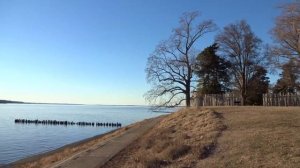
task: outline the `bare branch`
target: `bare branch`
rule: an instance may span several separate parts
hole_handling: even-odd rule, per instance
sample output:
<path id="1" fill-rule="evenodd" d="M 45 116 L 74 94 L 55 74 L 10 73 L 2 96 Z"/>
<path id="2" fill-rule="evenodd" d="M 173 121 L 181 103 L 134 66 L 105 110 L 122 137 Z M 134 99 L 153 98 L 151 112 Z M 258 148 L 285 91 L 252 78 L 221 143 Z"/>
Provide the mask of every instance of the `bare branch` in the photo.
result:
<path id="1" fill-rule="evenodd" d="M 195 63 L 195 56 L 193 52 L 193 46 L 203 35 L 214 30 L 216 25 L 211 21 L 204 21 L 195 26 L 194 26 L 199 12 L 192 12 L 190 13 L 185 13 L 180 19 L 180 26 L 173 31 L 173 33 L 168 40 L 162 42 L 157 46 L 155 51 L 149 56 L 146 69 L 147 77 L 147 81 L 154 87 L 145 94 L 145 99 L 150 102 L 165 106 L 170 105 L 179 105 L 182 101 L 186 101 L 186 105 L 190 107 L 191 93 L 193 86 L 194 78 L 193 71 L 193 67 Z"/>
<path id="2" fill-rule="evenodd" d="M 217 35 L 216 41 L 220 46 L 220 48 L 224 56 L 231 64 L 231 69 L 233 73 L 236 85 L 240 92 L 242 99 L 242 104 L 244 105 L 247 94 L 248 86 L 249 81 L 254 73 L 256 65 L 263 63 L 264 57 L 260 52 L 261 46 L 261 41 L 251 30 L 250 26 L 246 23 L 247 22 L 243 20 L 234 24 L 230 24 L 224 28 L 223 32 Z"/>
<path id="3" fill-rule="evenodd" d="M 296 59 L 299 63 L 300 61 L 300 1 L 294 1 L 296 2 L 286 4 L 281 7 L 282 12 L 281 15 L 276 18 L 276 20 L 275 27 L 271 30 L 271 34 L 274 40 L 275 44 L 270 47 L 268 53 L 269 60 L 281 60 L 280 65 L 279 62 L 272 62 L 278 67 L 279 67 L 287 62 L 291 59 Z M 279 58 L 279 59 L 273 58 L 276 57 L 281 57 Z"/>

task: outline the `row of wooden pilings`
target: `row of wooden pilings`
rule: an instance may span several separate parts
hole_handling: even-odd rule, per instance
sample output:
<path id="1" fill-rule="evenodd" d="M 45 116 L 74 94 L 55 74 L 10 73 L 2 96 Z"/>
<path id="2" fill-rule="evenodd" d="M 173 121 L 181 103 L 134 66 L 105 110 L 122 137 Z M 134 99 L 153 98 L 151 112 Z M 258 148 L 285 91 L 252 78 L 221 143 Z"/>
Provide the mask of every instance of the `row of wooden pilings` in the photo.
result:
<path id="1" fill-rule="evenodd" d="M 15 123 L 18 124 L 34 124 L 51 125 L 63 125 L 65 126 L 70 125 L 87 126 L 95 126 L 112 127 L 121 127 L 122 125 L 122 124 L 118 122 L 116 123 L 111 123 L 107 122 L 103 123 L 99 122 L 80 122 L 66 121 L 48 120 L 35 120 L 19 119 L 15 119 Z"/>

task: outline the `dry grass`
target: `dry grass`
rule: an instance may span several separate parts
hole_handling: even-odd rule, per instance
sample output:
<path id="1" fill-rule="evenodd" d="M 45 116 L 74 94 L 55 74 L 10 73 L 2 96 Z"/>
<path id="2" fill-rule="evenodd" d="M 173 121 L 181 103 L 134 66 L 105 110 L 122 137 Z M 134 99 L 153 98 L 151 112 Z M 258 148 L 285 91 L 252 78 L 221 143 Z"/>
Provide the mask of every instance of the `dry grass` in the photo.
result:
<path id="1" fill-rule="evenodd" d="M 296 168 L 300 168 L 300 107 L 254 107 L 213 107 L 198 109 L 183 109 L 166 117 L 150 131 L 117 155 L 103 167 L 147 168 L 172 167 L 207 167 L 211 168 L 218 167 L 274 167 L 283 168 L 287 167 Z M 63 152 L 48 156 L 36 161 L 22 166 L 25 167 L 43 167 L 63 158 L 69 155 L 86 149 L 94 144 L 98 143 L 117 135 L 125 133 L 126 127 L 112 134 L 107 135 L 73 148 L 65 148 Z M 142 126 L 142 122 L 132 126 Z"/>
<path id="2" fill-rule="evenodd" d="M 194 167 L 198 162 L 207 157 L 213 150 L 217 142 L 217 138 L 224 127 L 221 116 L 215 112 L 211 110 L 187 109 L 183 109 L 166 117 L 156 126 L 149 132 L 134 143 L 128 148 L 123 151 L 103 167 L 126 167 L 130 168 L 135 167 L 145 167 L 149 168 L 168 167 Z"/>
<path id="3" fill-rule="evenodd" d="M 157 126 L 150 132 L 122 152 L 105 165 L 105 167 L 120 167 L 131 168 L 135 167 L 142 168 L 147 167 L 151 168 L 166 167 L 207 167 L 212 168 L 229 167 L 256 167 L 300 168 L 300 107 L 254 107 L 214 107 L 202 108 L 202 110 L 183 110 L 167 117 Z M 227 129 L 223 131 L 220 137 L 220 132 L 224 127 L 225 124 Z"/>
<path id="4" fill-rule="evenodd" d="M 300 107 L 213 107 L 214 110 L 221 113 L 224 117 L 227 128 L 218 140 L 218 147 L 213 155 L 198 163 L 196 167 L 272 167 L 285 168 L 283 167 L 295 168 L 300 167 Z"/>

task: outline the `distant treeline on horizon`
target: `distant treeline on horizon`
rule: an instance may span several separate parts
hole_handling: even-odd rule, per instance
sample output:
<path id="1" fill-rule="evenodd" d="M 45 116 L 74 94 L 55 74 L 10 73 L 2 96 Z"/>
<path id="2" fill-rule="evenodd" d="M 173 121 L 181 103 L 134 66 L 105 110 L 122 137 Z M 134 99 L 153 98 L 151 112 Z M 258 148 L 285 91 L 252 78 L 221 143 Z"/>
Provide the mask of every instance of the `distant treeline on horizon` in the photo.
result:
<path id="1" fill-rule="evenodd" d="M 82 104 L 78 104 L 64 103 L 43 103 L 29 102 L 16 101 L 6 100 L 0 100 L 0 104 L 47 104 L 62 105 L 84 105 Z"/>
<path id="2" fill-rule="evenodd" d="M 26 102 L 16 101 L 4 100 L 0 100 L 1 105 L 2 104 L 11 103 L 15 103 L 22 104 Z"/>

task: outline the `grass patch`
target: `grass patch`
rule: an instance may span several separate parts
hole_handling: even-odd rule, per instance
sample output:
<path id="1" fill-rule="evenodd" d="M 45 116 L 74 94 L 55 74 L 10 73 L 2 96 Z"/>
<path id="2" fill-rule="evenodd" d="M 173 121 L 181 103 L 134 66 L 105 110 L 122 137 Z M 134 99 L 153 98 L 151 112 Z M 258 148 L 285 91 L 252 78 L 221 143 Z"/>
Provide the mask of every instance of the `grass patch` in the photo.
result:
<path id="1" fill-rule="evenodd" d="M 120 153 L 104 167 L 122 167 L 127 168 L 138 167 L 142 168 L 149 167 L 153 168 L 160 167 L 174 168 L 185 167 L 216 167 L 221 168 L 234 167 L 267 167 L 282 168 L 299 167 L 300 163 L 300 107 L 261 107 L 250 106 L 246 107 L 211 107 L 199 109 L 184 109 L 177 112 L 166 117 L 162 122 L 132 145 Z M 222 136 L 219 135 L 222 131 Z"/>
<path id="2" fill-rule="evenodd" d="M 145 163 L 145 167 L 148 168 L 159 168 L 165 166 L 166 166 L 170 163 L 169 162 L 165 160 L 161 160 L 157 158 L 151 158 L 150 160 L 146 160 Z"/>
<path id="3" fill-rule="evenodd" d="M 222 119 L 221 115 L 211 110 L 204 110 L 189 108 L 191 109 L 183 109 L 166 117 L 156 126 L 149 132 L 134 143 L 128 148 L 123 151 L 104 166 L 105 167 L 117 167 L 120 165 L 125 168 L 134 167 L 145 167 L 149 168 L 170 167 L 194 167 L 199 160 L 204 158 L 211 154 L 217 141 L 217 139 L 223 129 L 225 128 Z"/>
<path id="4" fill-rule="evenodd" d="M 179 146 L 174 146 L 170 149 L 169 153 L 169 157 L 173 160 L 175 160 L 185 155 L 191 150 L 191 146 L 187 145 L 180 144 Z"/>
<path id="5" fill-rule="evenodd" d="M 295 167 L 299 167 L 300 163 L 300 157 L 297 155 L 300 150 L 300 107 L 261 107 L 250 106 L 246 107 L 209 107 L 222 114 L 225 119 L 224 122 L 228 128 L 223 132 L 221 137 L 218 140 L 218 144 L 216 152 L 214 154 L 198 163 L 196 167 L 265 167 L 284 168 Z"/>

